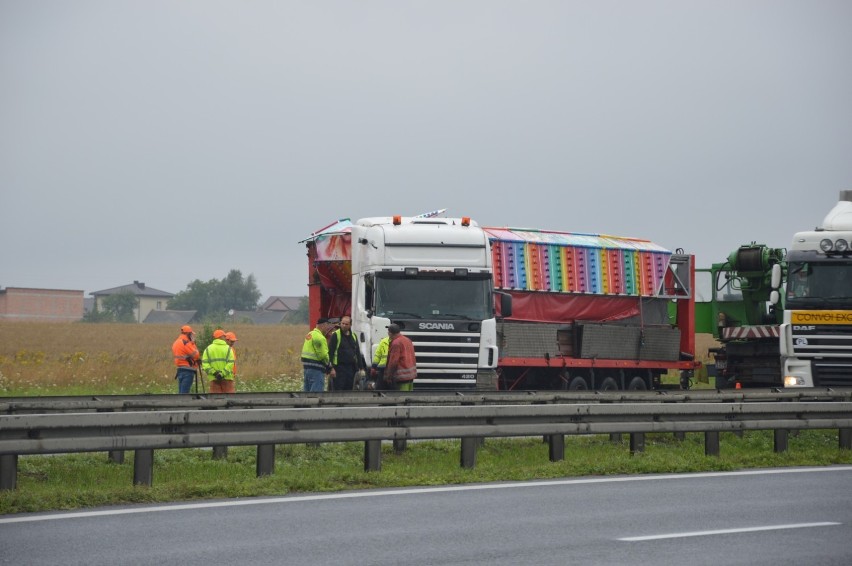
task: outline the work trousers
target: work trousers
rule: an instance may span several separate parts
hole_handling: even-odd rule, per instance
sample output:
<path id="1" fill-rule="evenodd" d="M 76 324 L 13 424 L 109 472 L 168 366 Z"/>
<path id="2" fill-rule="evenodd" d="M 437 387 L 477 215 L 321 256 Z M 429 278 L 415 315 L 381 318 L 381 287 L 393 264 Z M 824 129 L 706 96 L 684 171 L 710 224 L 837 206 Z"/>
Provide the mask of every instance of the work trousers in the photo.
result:
<path id="1" fill-rule="evenodd" d="M 218 393 L 235 393 L 235 381 L 225 379 L 221 380 L 217 380 L 209 380 L 209 393 L 213 394 Z"/>
<path id="2" fill-rule="evenodd" d="M 191 392 L 192 385 L 196 376 L 196 369 L 191 367 L 181 366 L 177 369 L 176 377 L 178 384 L 178 394 L 187 394 Z"/>
<path id="3" fill-rule="evenodd" d="M 329 391 L 353 391 L 354 385 L 354 377 L 358 370 L 358 367 L 354 365 L 337 365 L 335 368 L 336 377 L 329 379 Z"/>
<path id="4" fill-rule="evenodd" d="M 304 372 L 304 380 L 303 389 L 307 392 L 322 392 L 324 389 L 324 371 L 315 367 L 303 366 Z"/>

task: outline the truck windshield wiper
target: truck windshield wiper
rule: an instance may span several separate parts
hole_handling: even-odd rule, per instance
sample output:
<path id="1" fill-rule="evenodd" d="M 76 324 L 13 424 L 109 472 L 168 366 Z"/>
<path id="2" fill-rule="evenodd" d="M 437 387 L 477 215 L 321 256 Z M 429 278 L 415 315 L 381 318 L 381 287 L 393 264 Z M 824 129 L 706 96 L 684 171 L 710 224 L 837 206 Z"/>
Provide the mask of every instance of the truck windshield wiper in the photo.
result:
<path id="1" fill-rule="evenodd" d="M 473 318 L 467 315 L 452 313 L 442 313 L 437 317 L 440 318 L 455 318 L 469 320 L 473 320 Z"/>
<path id="2" fill-rule="evenodd" d="M 402 311 L 387 311 L 381 315 L 386 316 L 393 317 L 406 316 L 419 319 L 423 317 L 415 313 L 406 312 Z"/>

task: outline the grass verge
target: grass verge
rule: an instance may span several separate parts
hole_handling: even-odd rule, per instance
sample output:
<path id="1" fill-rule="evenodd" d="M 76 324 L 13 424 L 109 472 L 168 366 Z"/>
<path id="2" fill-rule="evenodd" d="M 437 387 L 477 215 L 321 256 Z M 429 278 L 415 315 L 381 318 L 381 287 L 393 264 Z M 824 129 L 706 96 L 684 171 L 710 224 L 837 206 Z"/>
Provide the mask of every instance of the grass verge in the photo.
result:
<path id="1" fill-rule="evenodd" d="M 475 469 L 462 469 L 459 464 L 460 444 L 458 440 L 409 443 L 406 451 L 397 455 L 389 443 L 382 445 L 382 471 L 363 472 L 363 443 L 324 444 L 318 447 L 302 445 L 278 445 L 274 475 L 255 478 L 256 451 L 254 447 L 230 447 L 226 460 L 213 460 L 211 450 L 181 449 L 155 451 L 153 487 L 133 486 L 133 453 L 129 451 L 124 464 L 110 464 L 105 453 L 19 457 L 18 489 L 0 492 L 0 514 L 73 509 L 97 506 L 275 495 L 310 492 L 326 492 L 370 488 L 418 486 L 560 478 L 578 476 L 653 473 L 673 473 L 734 470 L 748 468 L 843 464 L 852 464 L 852 451 L 839 449 L 837 431 L 805 431 L 789 437 L 789 451 L 774 454 L 772 431 L 746 432 L 741 438 L 731 433 L 722 433 L 720 458 L 704 456 L 703 434 L 691 433 L 681 442 L 669 434 L 647 434 L 645 452 L 630 455 L 627 442 L 614 443 L 605 435 L 566 437 L 564 461 L 549 462 L 547 445 L 539 438 L 489 439 L 478 452 Z"/>

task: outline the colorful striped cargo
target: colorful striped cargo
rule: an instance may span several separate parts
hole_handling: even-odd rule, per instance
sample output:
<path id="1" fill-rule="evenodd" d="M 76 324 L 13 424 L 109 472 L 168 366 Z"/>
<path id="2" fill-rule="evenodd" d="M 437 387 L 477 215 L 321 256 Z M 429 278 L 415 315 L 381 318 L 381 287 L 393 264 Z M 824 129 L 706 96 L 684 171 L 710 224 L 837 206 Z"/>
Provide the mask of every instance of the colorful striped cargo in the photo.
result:
<path id="1" fill-rule="evenodd" d="M 650 297 L 658 295 L 672 255 L 670 251 L 647 240 L 606 235 L 559 232 L 513 228 L 486 228 L 492 247 L 495 288 L 513 290 Z"/>

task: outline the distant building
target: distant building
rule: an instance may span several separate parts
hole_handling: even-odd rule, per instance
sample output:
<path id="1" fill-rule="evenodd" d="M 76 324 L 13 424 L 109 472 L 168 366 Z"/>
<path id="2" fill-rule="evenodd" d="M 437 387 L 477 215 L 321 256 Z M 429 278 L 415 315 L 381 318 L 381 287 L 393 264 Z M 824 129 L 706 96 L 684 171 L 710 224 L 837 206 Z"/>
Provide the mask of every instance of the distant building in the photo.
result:
<path id="1" fill-rule="evenodd" d="M 288 312 L 274 311 L 265 311 L 261 310 L 251 311 L 240 311 L 238 310 L 228 317 L 234 324 L 246 323 L 258 325 L 271 325 L 280 324 L 285 321 Z"/>
<path id="2" fill-rule="evenodd" d="M 134 309 L 134 317 L 138 323 L 146 319 L 151 312 L 165 310 L 168 300 L 175 296 L 173 294 L 146 286 L 144 282 L 135 281 L 131 284 L 126 285 L 89 293 L 94 297 L 96 306 L 99 311 L 103 311 L 103 300 L 109 296 L 129 292 L 136 296 L 139 302 L 138 308 Z"/>
<path id="3" fill-rule="evenodd" d="M 180 326 L 196 322 L 196 310 L 183 311 L 173 310 L 151 310 L 142 322 L 146 324 L 171 324 L 176 326 Z"/>
<path id="4" fill-rule="evenodd" d="M 84 290 L 74 290 L 48 289 L 8 287 L 0 291 L 0 319 L 12 321 L 69 322 L 80 321 L 83 316 Z"/>
<path id="5" fill-rule="evenodd" d="M 259 309 L 262 311 L 271 311 L 280 312 L 284 314 L 283 318 L 278 322 L 289 322 L 290 317 L 298 310 L 302 300 L 307 298 L 305 297 L 283 296 L 270 296 Z"/>

